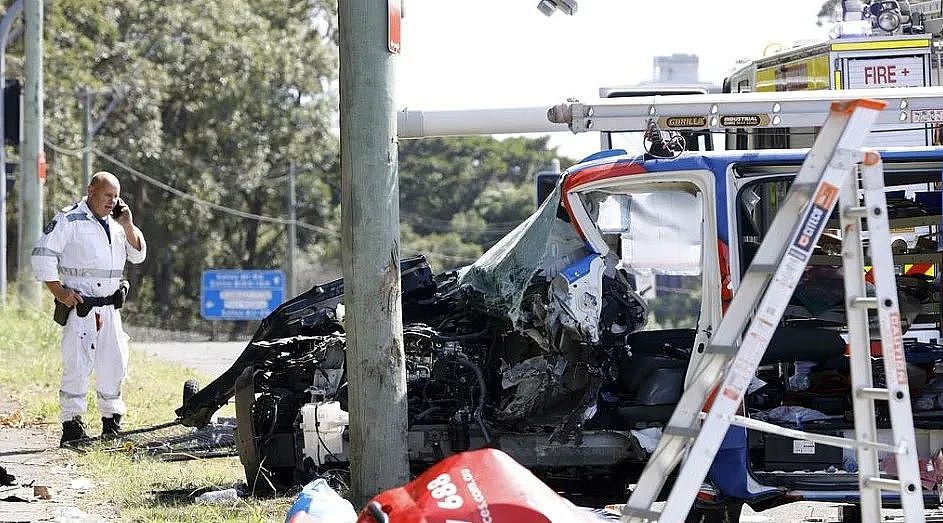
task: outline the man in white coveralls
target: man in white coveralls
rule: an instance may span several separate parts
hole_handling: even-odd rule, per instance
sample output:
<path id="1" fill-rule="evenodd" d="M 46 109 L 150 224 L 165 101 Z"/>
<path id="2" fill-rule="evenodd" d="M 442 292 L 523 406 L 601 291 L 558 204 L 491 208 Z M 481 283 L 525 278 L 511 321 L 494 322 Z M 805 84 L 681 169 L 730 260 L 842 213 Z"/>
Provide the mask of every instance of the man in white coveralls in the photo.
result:
<path id="1" fill-rule="evenodd" d="M 120 183 L 113 174 L 102 171 L 91 177 L 87 196 L 81 201 L 60 211 L 43 229 L 43 234 L 32 252 L 31 261 L 35 277 L 44 283 L 56 300 L 55 320 L 64 326 L 61 344 L 63 368 L 59 398 L 63 429 L 61 445 L 87 437 L 82 417 L 86 410 L 86 396 L 92 369 L 96 374 L 98 408 L 102 416 L 102 437 L 113 437 L 119 433 L 121 418 L 126 412 L 126 406 L 121 396 L 121 386 L 126 375 L 128 359 L 128 337 L 124 332 L 118 308 L 122 306 L 129 286 L 122 278 L 125 262 L 141 263 L 146 257 L 146 245 L 142 233 L 134 224 L 131 210 L 120 199 Z"/>

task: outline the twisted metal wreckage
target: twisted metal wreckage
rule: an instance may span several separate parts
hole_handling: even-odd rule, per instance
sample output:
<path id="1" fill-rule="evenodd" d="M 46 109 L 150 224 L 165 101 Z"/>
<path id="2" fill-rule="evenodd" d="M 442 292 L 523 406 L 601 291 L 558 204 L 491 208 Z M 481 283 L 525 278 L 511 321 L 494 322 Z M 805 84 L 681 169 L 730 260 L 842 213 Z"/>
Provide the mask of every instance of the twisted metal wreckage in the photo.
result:
<path id="1" fill-rule="evenodd" d="M 401 260 L 404 339 L 407 375 L 410 459 L 419 469 L 456 452 L 488 445 L 499 446 L 529 468 L 553 470 L 562 477 L 608 476 L 629 462 L 644 460 L 645 453 L 628 433 L 608 430 L 629 428 L 620 422 L 614 391 L 620 381 L 652 381 L 633 385 L 640 398 L 659 393 L 658 374 L 637 375 L 631 347 L 655 343 L 659 352 L 667 338 L 660 332 L 657 341 L 630 338 L 647 321 L 648 311 L 614 252 L 601 255 L 586 244 L 562 206 L 559 187 L 540 209 L 470 266 L 434 276 L 423 256 Z M 301 406 L 313 401 L 336 400 L 346 409 L 343 280 L 317 286 L 288 302 L 264 320 L 246 350 L 225 373 L 194 396 L 176 412 L 187 426 L 201 426 L 235 394 L 240 430 L 251 425 L 251 433 L 239 436 L 250 448 L 241 448 L 250 478 L 262 463 L 276 484 L 293 484 L 333 461 L 347 461 L 342 452 L 323 457 L 306 455 L 299 427 Z M 678 385 L 689 344 L 679 343 L 676 348 Z M 599 397 L 610 398 L 612 404 L 598 405 Z"/>
<path id="2" fill-rule="evenodd" d="M 404 343 L 407 376 L 409 461 L 417 472 L 456 452 L 488 446 L 500 448 L 553 487 L 609 499 L 621 498 L 646 462 L 683 389 L 686 371 L 709 339 L 742 269 L 749 265 L 757 241 L 804 156 L 803 151 L 737 152 L 685 156 L 672 160 L 635 158 L 609 150 L 570 168 L 537 211 L 470 266 L 434 275 L 422 256 L 401 260 Z M 185 426 L 204 427 L 219 408 L 235 396 L 237 416 L 236 443 L 252 489 L 301 485 L 317 474 L 347 467 L 344 421 L 318 424 L 308 417 L 347 409 L 343 280 L 318 285 L 281 306 L 262 322 L 253 339 L 230 368 L 175 411 Z M 769 364 L 748 396 L 748 408 L 764 411 L 783 405 L 784 395 L 824 410 L 818 430 L 842 431 L 847 393 L 845 343 L 840 335 L 844 297 L 830 283 L 841 274 L 830 268 L 835 255 L 827 241 L 816 247 L 824 264 L 807 269 L 763 360 Z M 857 485 L 854 474 L 841 474 L 842 456 L 822 449 L 795 462 L 814 474 L 784 467 L 776 442 L 753 442 L 742 429 L 736 447 L 718 454 L 718 469 L 708 476 L 717 489 L 697 503 L 749 503 L 756 510 L 801 499 L 850 499 Z M 942 151 L 883 152 L 890 178 L 902 188 L 936 182 L 943 164 Z M 904 327 L 936 319 L 940 288 L 933 276 L 897 276 Z M 682 328 L 663 329 L 651 320 L 653 272 L 685 283 L 679 288 L 693 297 Z M 943 346 L 920 343 L 907 346 L 908 363 L 943 361 Z M 796 386 L 801 360 L 810 362 L 835 390 Z M 928 411 L 921 427 L 935 429 L 941 422 Z M 934 219 L 940 210 L 921 207 L 921 222 Z"/>

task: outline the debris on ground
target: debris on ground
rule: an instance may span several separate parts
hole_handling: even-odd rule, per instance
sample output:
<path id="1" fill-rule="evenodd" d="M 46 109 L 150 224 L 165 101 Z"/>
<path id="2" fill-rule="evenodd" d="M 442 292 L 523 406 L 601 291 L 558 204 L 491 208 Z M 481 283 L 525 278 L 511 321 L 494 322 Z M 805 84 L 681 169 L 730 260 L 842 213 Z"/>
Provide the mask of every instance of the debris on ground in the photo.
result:
<path id="1" fill-rule="evenodd" d="M 53 497 L 51 491 L 49 487 L 45 485 L 33 485 L 33 496 L 41 500 L 51 500 Z"/>
<path id="2" fill-rule="evenodd" d="M 45 421 L 41 417 L 35 416 L 31 418 L 27 418 L 24 414 L 22 409 L 17 409 L 7 413 L 0 412 L 0 427 L 21 428 L 45 425 Z"/>
<path id="3" fill-rule="evenodd" d="M 63 507 L 58 512 L 55 521 L 61 523 L 105 523 L 106 519 L 100 516 L 92 514 L 89 514 L 76 507 Z"/>
<path id="4" fill-rule="evenodd" d="M 195 500 L 196 503 L 210 504 L 221 503 L 226 503 L 238 500 L 239 496 L 237 490 L 233 488 L 208 492 L 198 496 Z"/>
<path id="5" fill-rule="evenodd" d="M 237 487 L 230 488 L 206 492 L 196 497 L 194 501 L 195 503 L 204 504 L 228 504 L 238 500 L 244 496 Z"/>
<path id="6" fill-rule="evenodd" d="M 34 499 L 27 488 L 15 488 L 4 492 L 0 493 L 0 501 L 5 502 L 17 502 L 28 503 L 34 501 Z"/>
<path id="7" fill-rule="evenodd" d="M 91 437 L 73 442 L 67 447 L 82 453 L 94 445 L 108 446 L 106 450 L 129 453 L 134 457 L 150 456 L 165 461 L 180 461 L 234 456 L 238 455 L 235 446 L 235 434 L 236 422 L 235 418 L 220 418 L 200 428 L 186 427 L 175 421 L 123 432 L 117 438 L 103 440 L 99 437 Z"/>
<path id="8" fill-rule="evenodd" d="M 0 466 L 0 486 L 9 486 L 15 484 L 15 476 L 11 475 L 7 471 L 4 467 Z"/>
<path id="9" fill-rule="evenodd" d="M 327 480 L 323 478 L 318 478 L 305 485 L 294 501 L 287 514 L 285 521 L 291 523 L 354 523 L 357 519 L 357 514 L 350 502 L 342 497 L 329 485 Z"/>
<path id="10" fill-rule="evenodd" d="M 71 488 L 77 491 L 88 491 L 94 489 L 95 486 L 93 482 L 84 477 L 80 477 L 73 480 L 70 484 L 70 488 Z"/>

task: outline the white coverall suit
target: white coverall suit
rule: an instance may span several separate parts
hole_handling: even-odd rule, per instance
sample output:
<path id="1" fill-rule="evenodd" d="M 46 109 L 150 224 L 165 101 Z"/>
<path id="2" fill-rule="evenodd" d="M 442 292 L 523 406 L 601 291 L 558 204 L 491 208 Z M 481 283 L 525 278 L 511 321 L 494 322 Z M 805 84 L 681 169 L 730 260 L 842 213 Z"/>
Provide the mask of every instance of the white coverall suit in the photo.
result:
<path id="1" fill-rule="evenodd" d="M 145 259 L 147 247 L 139 230 L 141 250 L 137 250 L 128 242 L 123 227 L 109 215 L 106 219 L 109 225 L 110 239 L 84 200 L 62 210 L 45 227 L 42 235 L 32 252 L 31 261 L 35 277 L 42 282 L 58 281 L 85 297 L 108 297 L 116 292 L 122 279 L 125 262 L 140 263 Z M 127 372 L 129 336 L 123 330 L 120 313 L 113 305 L 95 306 L 85 317 L 78 317 L 76 309 L 70 311 L 61 342 L 63 369 L 59 397 L 61 410 L 60 421 L 67 421 L 85 413 L 90 373 L 94 368 L 96 375 L 98 408 L 102 417 L 125 414 L 126 406 L 121 396 L 121 386 Z"/>

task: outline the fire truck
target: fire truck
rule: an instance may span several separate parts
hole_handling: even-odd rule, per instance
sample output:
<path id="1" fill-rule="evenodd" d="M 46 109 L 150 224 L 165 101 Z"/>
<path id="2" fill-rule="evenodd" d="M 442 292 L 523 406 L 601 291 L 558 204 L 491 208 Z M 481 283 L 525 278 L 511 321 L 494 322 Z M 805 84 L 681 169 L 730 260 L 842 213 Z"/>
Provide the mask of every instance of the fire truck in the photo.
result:
<path id="1" fill-rule="evenodd" d="M 724 79 L 722 91 L 732 93 L 920 87 L 940 85 L 940 67 L 939 38 L 943 25 L 940 2 L 874 1 L 869 3 L 845 2 L 843 20 L 834 26 L 827 41 L 794 46 L 744 64 Z M 817 128 L 755 129 L 745 126 L 727 130 L 725 144 L 728 150 L 810 148 L 817 132 Z M 929 122 L 916 122 L 907 128 L 880 126 L 874 130 L 868 145 L 877 147 L 934 145 L 940 142 Z"/>
<path id="2" fill-rule="evenodd" d="M 869 3 L 844 2 L 843 20 L 835 25 L 826 41 L 792 47 L 744 64 L 723 80 L 723 91 L 730 93 L 870 89 L 940 86 L 940 36 L 943 31 L 943 9 L 939 0 L 915 2 L 874 0 Z M 818 127 L 767 128 L 757 129 L 744 126 L 727 129 L 722 140 L 727 150 L 807 148 L 811 146 L 818 132 Z M 900 147 L 940 145 L 943 135 L 941 125 L 916 118 L 911 125 L 884 124 L 876 126 L 866 145 L 877 147 Z M 898 226 L 891 231 L 891 240 L 896 252 L 903 254 L 920 249 L 918 242 L 931 231 L 926 227 Z M 913 188 L 901 188 L 892 197 L 892 205 L 911 205 L 917 197 Z M 935 276 L 932 264 L 917 263 L 903 265 L 904 274 Z"/>

